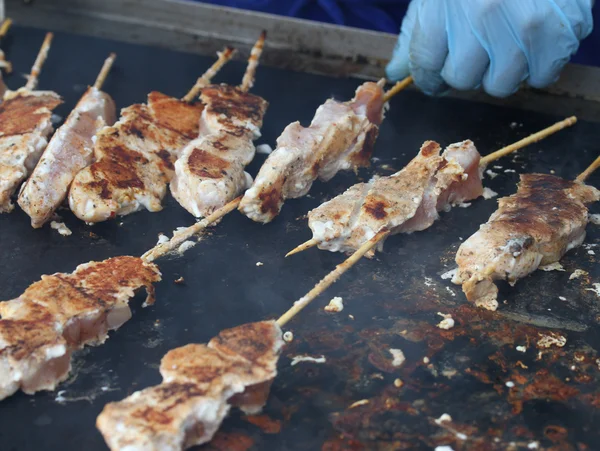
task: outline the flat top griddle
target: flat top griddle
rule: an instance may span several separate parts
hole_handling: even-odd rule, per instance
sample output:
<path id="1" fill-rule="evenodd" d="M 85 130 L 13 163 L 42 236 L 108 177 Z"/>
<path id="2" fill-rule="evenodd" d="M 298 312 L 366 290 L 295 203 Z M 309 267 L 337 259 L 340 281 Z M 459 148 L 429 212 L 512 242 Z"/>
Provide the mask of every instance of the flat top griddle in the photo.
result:
<path id="1" fill-rule="evenodd" d="M 545 449 L 599 449 L 600 305 L 598 296 L 587 289 L 600 280 L 597 257 L 600 247 L 582 247 L 568 253 L 562 262 L 567 271 L 537 272 L 512 288 L 502 286 L 500 308 L 495 314 L 470 306 L 459 289 L 439 276 L 452 268 L 455 249 L 496 209 L 496 201 L 479 199 L 468 208 L 455 208 L 425 232 L 392 237 L 375 259 L 362 261 L 285 328 L 296 336 L 284 351 L 266 409 L 262 416 L 247 418 L 234 411 L 205 450 L 428 449 L 447 444 L 456 449 L 524 449 L 535 440 Z M 310 237 L 304 214 L 358 181 L 400 169 L 415 155 L 423 140 L 434 139 L 444 146 L 470 137 L 484 155 L 563 118 L 560 105 L 546 115 L 447 98 L 428 98 L 415 91 L 404 91 L 393 99 L 376 146 L 372 168 L 338 175 L 328 184 L 316 183 L 308 196 L 287 202 L 280 216 L 271 225 L 258 225 L 234 211 L 182 257 L 158 260 L 164 279 L 157 286 L 157 304 L 142 310 L 139 296 L 133 303 L 134 316 L 102 346 L 75 353 L 72 376 L 55 391 L 29 396 L 19 393 L 0 403 L 0 450 L 105 450 L 105 444 L 93 424 L 105 404 L 160 381 L 158 363 L 167 350 L 192 342 L 206 342 L 222 329 L 250 321 L 277 317 L 344 258 L 341 254 L 312 250 L 284 260 L 284 253 Z M 12 299 L 43 274 L 72 271 L 78 264 L 119 255 L 140 255 L 156 243 L 158 235 L 193 223 L 194 219 L 168 195 L 162 213 L 141 212 L 89 228 L 65 210 L 59 212 L 74 235 L 65 238 L 48 227 L 34 231 L 22 210 L 0 216 L 0 299 Z M 65 118 L 110 51 L 117 51 L 119 57 L 104 87 L 121 107 L 144 100 L 151 89 L 181 97 L 214 59 L 100 39 L 57 33 L 38 87 L 58 91 L 66 100 L 57 113 Z M 271 101 L 259 143 L 273 143 L 286 124 L 298 120 L 307 125 L 319 105 L 329 96 L 348 100 L 360 82 L 259 67 L 254 92 Z M 598 125 L 582 122 L 489 167 L 497 176 L 484 184 L 503 196 L 515 192 L 519 173 L 536 171 L 574 178 L 600 153 Z M 2 45 L 16 70 L 6 81 L 13 89 L 24 82 L 18 74 L 27 72 L 43 39 L 43 30 L 15 27 Z M 538 334 L 554 331 L 568 338 L 564 348 L 537 349 Z M 238 84 L 245 65 L 234 61 L 223 69 L 215 81 Z M 333 295 L 343 296 L 345 309 L 333 315 L 322 310 Z M 435 312 L 451 313 L 458 324 L 447 332 L 434 326 L 442 319 Z M 403 349 L 407 362 L 397 369 L 392 366 L 389 348 Z M 290 365 L 292 355 L 325 357 L 327 362 Z M 446 412 L 453 417 L 452 430 L 438 426 L 433 420 Z M 594 246 L 600 242 L 598 227 L 590 224 L 586 243 Z M 589 271 L 589 277 L 568 280 L 575 268 Z M 259 154 L 248 170 L 254 175 L 265 157 Z M 354 408 L 348 407 L 357 400 L 370 401 Z M 588 181 L 600 186 L 600 173 Z M 466 441 L 457 437 L 455 431 L 466 434 Z M 527 346 L 525 354 L 515 346 Z M 185 284 L 173 283 L 182 276 Z"/>

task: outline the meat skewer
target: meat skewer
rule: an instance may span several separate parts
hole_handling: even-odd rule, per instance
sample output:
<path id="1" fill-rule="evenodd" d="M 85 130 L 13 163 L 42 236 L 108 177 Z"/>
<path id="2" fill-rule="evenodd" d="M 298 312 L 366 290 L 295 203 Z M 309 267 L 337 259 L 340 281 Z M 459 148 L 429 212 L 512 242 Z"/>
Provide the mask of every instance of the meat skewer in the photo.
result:
<path id="1" fill-rule="evenodd" d="M 264 31 L 252 49 L 247 68 L 240 86 L 235 87 L 224 84 L 204 86 L 200 98 L 205 107 L 202 113 L 199 137 L 191 141 L 183 150 L 180 157 L 175 164 L 175 171 L 170 187 L 173 197 L 189 212 L 197 217 L 206 216 L 226 204 L 244 191 L 252 182 L 252 178 L 244 169 L 253 159 L 255 155 L 254 139 L 260 137 L 260 130 L 268 103 L 260 97 L 247 92 L 254 82 L 254 77 L 266 36 Z"/>
<path id="2" fill-rule="evenodd" d="M 12 64 L 8 61 L 7 61 L 4 53 L 0 48 L 0 69 L 4 69 L 8 73 L 12 73 Z M 0 27 L 0 41 L 5 37 L 9 29 L 12 24 L 12 20 L 10 18 L 6 18 Z M 8 88 L 5 84 L 2 77 L 2 73 L 0 70 L 0 97 L 3 97 Z"/>
<path id="3" fill-rule="evenodd" d="M 498 289 L 494 281 L 507 280 L 511 286 L 543 265 L 548 265 L 559 261 L 566 252 L 581 245 L 585 239 L 588 216 L 587 205 L 600 200 L 600 190 L 585 184 L 585 180 L 600 164 L 599 156 L 592 165 L 572 182 L 553 175 L 537 174 L 522 174 L 517 193 L 498 200 L 499 208 L 474 234 L 461 244 L 456 254 L 457 272 L 451 282 L 461 285 L 467 299 L 476 305 L 492 311 L 498 308 Z"/>
<path id="4" fill-rule="evenodd" d="M 10 396 L 20 389 L 29 395 L 41 390 L 53 390 L 58 384 L 66 379 L 70 371 L 71 353 L 85 346 L 102 344 L 107 338 L 109 330 L 116 330 L 132 316 L 128 304 L 137 289 L 145 287 L 147 296 L 144 306 L 154 303 L 152 283 L 160 281 L 160 273 L 155 265 L 147 263 L 136 257 L 118 257 L 99 262 L 90 262 L 79 266 L 70 274 L 60 273 L 42 276 L 40 281 L 33 283 L 16 299 L 0 303 L 0 400 Z"/>
<path id="5" fill-rule="evenodd" d="M 113 99 L 101 89 L 116 57 L 113 52 L 106 60 L 93 86 L 88 88 L 64 123 L 54 134 L 30 177 L 21 189 L 18 200 L 19 205 L 31 218 L 31 227 L 38 228 L 48 221 L 67 196 L 68 189 L 76 174 L 93 162 L 93 140 L 96 133 L 106 125 L 112 125 L 116 119 L 116 109 Z"/>
<path id="6" fill-rule="evenodd" d="M 354 253 L 327 275 L 304 296 L 294 303 L 292 307 L 277 320 L 278 324 L 282 326 L 292 319 L 295 315 L 306 307 L 313 300 L 339 279 L 343 274 L 353 266 L 364 256 L 370 253 L 375 247 L 392 233 L 395 232 L 393 221 L 379 228 L 373 236 L 363 242 Z M 565 127 L 564 120 L 562 126 L 556 126 L 560 123 L 536 133 L 513 144 L 490 154 L 482 159 L 486 165 L 495 160 L 507 154 L 507 149 L 512 152 L 526 145 L 539 140 Z M 573 117 L 567 119 L 571 124 L 575 122 L 575 118 Z M 433 205 L 437 205 L 434 201 Z"/>
<path id="7" fill-rule="evenodd" d="M 315 246 L 329 251 L 352 252 L 384 227 L 390 231 L 389 235 L 400 233 L 410 233 L 428 228 L 439 218 L 439 211 L 449 211 L 453 205 L 476 199 L 483 194 L 482 174 L 489 163 L 575 123 L 577 118 L 571 117 L 483 158 L 479 154 L 473 143 L 469 140 L 451 145 L 440 155 L 440 146 L 430 140 L 423 145 L 418 155 L 402 170 L 390 176 L 375 178 L 367 183 L 360 183 L 351 187 L 347 191 L 309 212 L 309 226 L 313 233 L 313 238 L 290 251 L 286 257 Z M 383 238 L 377 247 L 382 250 Z"/>
<path id="8" fill-rule="evenodd" d="M 38 76 L 45 60 L 53 37 L 52 33 L 47 33 L 27 81 L 26 85 L 16 91 L 6 91 L 3 97 L 3 101 L 0 105 L 0 213 L 10 212 L 15 208 L 10 198 L 37 163 L 48 142 L 47 140 L 53 129 L 51 118 L 53 109 L 62 103 L 61 97 L 53 91 L 37 91 Z"/>
<path id="9" fill-rule="evenodd" d="M 179 230 L 169 241 L 159 244 L 145 253 L 142 257 L 149 261 L 153 261 L 171 251 L 193 236 L 215 223 L 239 206 L 243 196 L 239 196 L 211 213 L 200 221 L 184 229 Z M 383 96 L 386 103 L 389 99 L 407 86 L 412 82 L 412 77 L 407 78 L 399 82 Z"/>
<path id="10" fill-rule="evenodd" d="M 173 165 L 186 144 L 198 136 L 200 119 L 204 105 L 190 103 L 202 87 L 209 83 L 212 76 L 232 57 L 234 50 L 227 47 L 209 70 L 201 77 L 182 100 L 151 91 L 146 104 L 135 104 L 123 109 L 119 120 L 113 125 L 102 129 L 96 134 L 94 146 L 95 162 L 77 173 L 69 191 L 69 206 L 77 217 L 89 223 L 100 222 L 122 215 L 126 215 L 144 208 L 153 212 L 160 211 L 168 184 L 174 173 Z"/>
<path id="11" fill-rule="evenodd" d="M 315 180 L 329 181 L 341 170 L 356 169 L 368 165 L 379 130 L 379 126 L 384 118 L 384 107 L 391 96 L 410 83 L 409 79 L 400 83 L 394 92 L 388 93 L 387 98 L 383 91 L 383 83 L 366 82 L 358 88 L 353 99 L 348 102 L 340 102 L 330 99 L 318 108 L 309 127 L 302 127 L 298 121 L 288 125 L 277 140 L 277 148 L 270 154 L 257 175 L 253 184 L 245 193 L 240 203 L 239 210 L 254 221 L 264 223 L 272 221 L 279 213 L 286 199 L 302 197 L 307 194 Z"/>

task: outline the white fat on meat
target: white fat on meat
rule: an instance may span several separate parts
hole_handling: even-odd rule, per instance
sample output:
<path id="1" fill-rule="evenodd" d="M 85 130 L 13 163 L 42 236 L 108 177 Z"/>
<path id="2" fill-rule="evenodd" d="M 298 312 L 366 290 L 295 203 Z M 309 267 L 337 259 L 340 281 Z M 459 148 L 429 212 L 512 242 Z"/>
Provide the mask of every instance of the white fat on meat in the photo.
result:
<path id="1" fill-rule="evenodd" d="M 53 109 L 62 103 L 62 98 L 52 91 L 30 91 L 22 88 L 16 91 L 7 91 L 0 106 L 0 213 L 10 212 L 15 208 L 10 198 L 17 190 L 21 182 L 26 179 L 38 162 L 48 143 L 48 137 L 53 131 L 51 119 Z"/>
<path id="2" fill-rule="evenodd" d="M 170 185 L 171 192 L 180 205 L 196 217 L 206 216 L 229 202 L 246 190 L 252 183 L 252 178 L 244 169 L 251 162 L 255 155 L 254 139 L 260 137 L 260 129 L 268 104 L 264 99 L 228 85 L 211 85 L 203 89 L 201 99 L 205 106 L 201 117 L 199 137 L 188 144 L 175 164 L 175 173 Z"/>
<path id="3" fill-rule="evenodd" d="M 268 223 L 278 215 L 286 199 L 302 197 L 308 193 L 313 183 L 317 178 L 323 181 L 328 181 L 340 171 L 367 166 L 378 134 L 378 128 L 383 119 L 383 92 L 381 87 L 374 83 L 368 82 L 358 88 L 353 100 L 343 103 L 330 99 L 318 108 L 309 127 L 303 127 L 298 121 L 288 125 L 277 140 L 277 146 L 262 166 L 251 188 L 246 191 L 239 207 L 241 212 L 256 222 Z"/>
<path id="4" fill-rule="evenodd" d="M 248 414 L 258 413 L 266 402 L 271 384 L 277 373 L 277 362 L 284 343 L 281 330 L 273 320 L 256 323 L 251 323 L 223 331 L 207 344 L 191 344 L 172 350 L 163 357 L 160 367 L 163 383 L 135 393 L 121 401 L 108 404 L 97 418 L 97 426 L 111 450 L 178 451 L 210 441 L 231 408 L 236 406 Z"/>
<path id="5" fill-rule="evenodd" d="M 463 243 L 457 252 L 456 259 L 459 269 L 452 281 L 461 285 L 468 299 L 478 306 L 495 311 L 498 306 L 498 288 L 493 281 L 506 280 L 512 285 L 537 269 L 541 265 L 548 265 L 559 261 L 566 252 L 582 244 L 585 238 L 585 230 L 588 220 L 588 210 L 586 205 L 600 200 L 600 191 L 590 186 L 562 179 L 556 176 L 540 174 L 522 174 L 517 193 L 499 200 L 499 208 L 481 228 Z"/>
<path id="6" fill-rule="evenodd" d="M 147 304 L 153 303 L 153 292 L 152 283 L 160 280 L 160 273 L 155 265 L 146 263 L 135 257 L 118 257 L 99 262 L 91 262 L 78 266 L 74 272 L 69 274 L 60 273 L 44 276 L 25 290 L 18 298 L 0 303 L 0 399 L 4 399 L 20 389 L 29 395 L 41 390 L 52 390 L 62 381 L 66 379 L 70 371 L 70 360 L 72 352 L 86 345 L 99 345 L 107 339 L 108 331 L 117 329 L 132 316 L 128 304 L 138 288 L 146 287 L 148 295 Z"/>
<path id="7" fill-rule="evenodd" d="M 76 174 L 93 162 L 93 139 L 97 132 L 106 125 L 112 125 L 117 117 L 114 102 L 109 95 L 91 86 L 82 97 L 65 122 L 56 132 L 50 141 L 28 181 L 23 185 L 19 195 L 18 202 L 21 208 L 30 216 L 32 227 L 38 228 L 51 219 L 54 212 L 62 203 L 67 195 L 68 189 Z"/>
<path id="8" fill-rule="evenodd" d="M 319 248 L 332 251 L 353 252 L 384 228 L 392 234 L 401 233 L 411 233 L 427 229 L 439 218 L 438 211 L 447 211 L 453 205 L 477 198 L 482 194 L 481 174 L 479 168 L 480 156 L 472 142 L 467 140 L 460 143 L 452 144 L 440 155 L 440 145 L 432 141 L 425 142 L 421 148 L 419 153 L 404 169 L 390 176 L 376 178 L 367 183 L 356 184 L 340 195 L 309 212 L 309 224 Z M 383 246 L 383 241 L 378 244 L 378 250 Z"/>

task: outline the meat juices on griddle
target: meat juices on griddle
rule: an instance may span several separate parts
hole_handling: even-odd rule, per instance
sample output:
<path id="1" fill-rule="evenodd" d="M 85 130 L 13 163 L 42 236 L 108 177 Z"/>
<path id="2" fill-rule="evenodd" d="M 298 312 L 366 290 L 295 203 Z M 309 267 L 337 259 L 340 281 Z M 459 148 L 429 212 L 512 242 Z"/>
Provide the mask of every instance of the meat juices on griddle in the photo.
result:
<path id="1" fill-rule="evenodd" d="M 236 406 L 248 413 L 256 413 L 265 405 L 270 386 L 277 373 L 276 366 L 283 343 L 281 329 L 274 321 L 263 321 L 244 325 L 223 331 L 206 345 L 191 344 L 170 351 L 162 359 L 160 369 L 163 380 L 161 384 L 137 392 L 121 401 L 106 405 L 97 420 L 97 426 L 111 450 L 144 450 L 167 451 L 184 449 L 210 441 L 232 406 Z"/>
<path id="2" fill-rule="evenodd" d="M 268 223 L 278 215 L 285 200 L 305 196 L 317 178 L 327 182 L 341 170 L 355 169 L 368 164 L 383 116 L 384 105 L 382 88 L 376 83 L 366 82 L 357 89 L 354 99 L 348 102 L 340 102 L 330 99 L 319 107 L 309 127 L 302 127 L 298 121 L 287 126 L 277 141 L 277 148 L 269 156 L 261 168 L 252 186 L 246 191 L 239 207 L 240 211 L 254 221 Z"/>
<path id="3" fill-rule="evenodd" d="M 0 399 L 4 399 L 20 389 L 29 395 L 41 390 L 52 390 L 67 377 L 70 371 L 70 359 L 72 352 L 86 345 L 99 345 L 107 339 L 108 331 L 117 329 L 132 316 L 128 304 L 137 289 L 145 287 L 148 295 L 144 306 L 154 302 L 152 283 L 160 281 L 160 273 L 155 265 L 134 257 L 117 257 L 99 262 L 90 262 L 79 266 L 70 274 L 60 273 L 42 276 L 41 280 L 34 283 L 18 298 L 0 303 Z"/>
<path id="4" fill-rule="evenodd" d="M 390 234 L 410 233 L 428 228 L 439 218 L 439 211 L 450 209 L 454 204 L 479 197 L 483 190 L 479 166 L 480 156 L 472 142 L 468 140 L 448 146 L 440 157 L 440 145 L 432 141 L 425 142 L 421 148 L 419 154 L 400 171 L 390 176 L 377 177 L 366 183 L 358 183 L 343 193 L 308 213 L 309 225 L 320 249 L 344 252 L 353 252 L 383 229 L 387 229 Z M 379 244 L 379 250 L 383 245 L 383 239 Z"/>
<path id="5" fill-rule="evenodd" d="M 116 118 L 115 103 L 109 95 L 94 87 L 89 87 L 68 117 L 64 124 L 55 133 L 30 177 L 21 189 L 18 200 L 19 205 L 31 218 L 32 227 L 39 228 L 51 218 L 54 212 L 65 199 L 70 185 L 77 173 L 92 163 L 93 159 L 93 138 L 100 129 L 107 125 L 112 125 Z"/>
<path id="6" fill-rule="evenodd" d="M 69 193 L 69 206 L 77 217 L 87 222 L 100 222 L 121 215 L 129 214 L 144 208 L 153 212 L 160 211 L 167 186 L 174 173 L 174 164 L 184 146 L 198 136 L 200 116 L 203 108 L 201 104 L 191 105 L 181 100 L 156 92 L 148 94 L 148 104 L 135 104 L 121 110 L 121 119 L 112 126 L 103 128 L 96 136 L 94 147 L 95 163 L 80 171 L 75 177 Z"/>
<path id="7" fill-rule="evenodd" d="M 587 204 L 600 200 L 600 191 L 591 186 L 550 175 L 538 174 L 521 175 L 517 193 L 499 200 L 499 208 L 478 231 L 461 244 L 456 256 L 458 271 L 452 282 L 462 285 L 467 298 L 478 306 L 496 311 L 498 290 L 494 280 L 507 280 L 512 286 L 520 279 L 535 271 L 541 265 L 546 265 L 559 261 L 567 251 L 580 245 L 584 241 L 588 215 Z"/>
<path id="8" fill-rule="evenodd" d="M 189 212 L 197 217 L 206 216 L 235 198 L 252 184 L 251 176 L 243 170 L 254 159 L 255 151 L 253 140 L 259 137 L 263 119 L 268 103 L 260 97 L 243 91 L 239 88 L 222 84 L 208 86 L 202 89 L 201 100 L 205 106 L 200 123 L 200 136 L 188 144 L 175 164 L 175 173 L 170 186 L 174 198 Z"/>
<path id="9" fill-rule="evenodd" d="M 27 178 L 30 172 L 36 165 L 48 143 L 48 137 L 54 129 L 51 121 L 52 111 L 63 102 L 59 95 L 51 91 L 32 91 L 24 88 L 14 91 L 7 91 L 0 106 L 0 214 L 12 211 L 14 207 L 11 198 L 18 188 L 20 183 Z"/>

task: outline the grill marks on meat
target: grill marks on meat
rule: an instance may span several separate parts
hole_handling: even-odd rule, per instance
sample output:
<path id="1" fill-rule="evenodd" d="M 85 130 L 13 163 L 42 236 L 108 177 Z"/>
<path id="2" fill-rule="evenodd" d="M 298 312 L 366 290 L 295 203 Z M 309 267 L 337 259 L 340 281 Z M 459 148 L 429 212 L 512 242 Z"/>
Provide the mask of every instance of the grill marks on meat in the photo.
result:
<path id="1" fill-rule="evenodd" d="M 175 349 L 166 354 L 161 361 L 160 370 L 163 380 L 161 384 L 137 392 L 122 401 L 108 404 L 97 419 L 97 426 L 111 450 L 153 450 L 160 451 L 179 450 L 210 441 L 232 406 L 236 406 L 248 413 L 257 413 L 266 402 L 271 384 L 277 373 L 276 366 L 283 343 L 281 329 L 273 320 L 244 325 L 223 331 L 206 345 L 192 344 Z"/>
<path id="2" fill-rule="evenodd" d="M 200 136 L 188 144 L 175 164 L 175 174 L 170 186 L 174 198 L 188 211 L 196 217 L 206 216 L 235 198 L 251 185 L 252 179 L 244 170 L 254 157 L 255 149 L 252 141 L 260 136 L 260 129 L 268 104 L 264 99 L 228 85 L 209 85 L 202 90 L 201 100 L 205 105 L 200 124 Z"/>
<path id="3" fill-rule="evenodd" d="M 423 144 L 418 155 L 402 170 L 390 176 L 375 178 L 369 182 L 356 184 L 340 195 L 309 212 L 309 224 L 319 248 L 333 251 L 352 252 L 385 228 L 392 234 L 401 233 L 410 233 L 428 228 L 438 219 L 440 210 L 448 210 L 454 204 L 479 197 L 483 190 L 479 169 L 480 156 L 471 140 L 450 145 L 441 156 L 439 143 L 428 141 Z"/>
<path id="4" fill-rule="evenodd" d="M 46 146 L 48 137 L 53 130 L 51 120 L 52 110 L 62 103 L 62 98 L 52 91 L 30 91 L 22 88 L 18 90 L 6 92 L 4 99 L 0 106 L 0 213 L 9 212 L 14 208 L 11 197 L 21 183 L 35 166 Z"/>
<path id="5" fill-rule="evenodd" d="M 122 110 L 120 120 L 111 127 L 105 127 L 97 133 L 94 148 L 94 155 L 96 162 L 79 172 L 75 177 L 69 193 L 69 206 L 76 216 L 87 222 L 100 222 L 116 216 L 129 214 L 144 208 L 154 212 L 162 209 L 162 200 L 166 193 L 167 184 L 173 175 L 173 163 L 179 156 L 182 148 L 192 139 L 198 135 L 202 105 L 190 105 L 180 100 L 155 92 L 149 94 L 147 104 L 136 104 Z"/>
<path id="6" fill-rule="evenodd" d="M 32 227 L 36 228 L 40 227 L 49 220 L 54 212 L 66 197 L 68 189 L 77 173 L 92 163 L 94 157 L 93 152 L 93 138 L 102 127 L 114 124 L 116 114 L 114 102 L 109 95 L 91 86 L 82 97 L 63 125 L 55 133 L 29 179 L 22 187 L 19 197 L 18 202 L 21 207 L 31 218 Z"/>
<path id="7" fill-rule="evenodd" d="M 496 310 L 498 289 L 494 283 L 495 280 L 507 280 L 512 286 L 520 279 L 535 271 L 539 266 L 557 262 L 569 250 L 580 245 L 585 237 L 585 230 L 588 220 L 587 204 L 600 200 L 600 191 L 593 187 L 554 176 L 541 174 L 527 174 L 521 176 L 517 193 L 499 200 L 499 208 L 481 228 L 462 244 L 457 252 L 456 261 L 459 267 L 453 282 L 462 286 L 467 298 L 478 306 L 491 310 Z"/>
<path id="8" fill-rule="evenodd" d="M 378 128 L 383 119 L 383 91 L 377 84 L 368 82 L 358 88 L 353 100 L 343 103 L 331 99 L 319 107 L 309 127 L 303 127 L 297 122 L 288 125 L 277 141 L 277 148 L 269 156 L 261 168 L 252 187 L 246 191 L 239 208 L 246 216 L 257 222 L 268 223 L 279 213 L 285 200 L 289 198 L 297 198 L 306 195 L 317 178 L 323 181 L 328 181 L 340 171 L 368 165 L 369 161 L 378 132 Z"/>
<path id="9" fill-rule="evenodd" d="M 99 345 L 106 340 L 108 331 L 117 329 L 132 316 L 127 303 L 137 290 L 145 286 L 148 296 L 144 305 L 154 303 L 152 283 L 160 280 L 160 274 L 156 266 L 135 257 L 117 257 L 99 262 L 91 262 L 78 266 L 74 272 L 69 274 L 59 273 L 43 276 L 40 281 L 33 283 L 19 298 L 0 303 L 0 399 L 4 399 L 20 389 L 29 395 L 41 390 L 51 390 L 68 376 L 70 369 L 70 359 L 72 352 L 86 345 Z"/>

